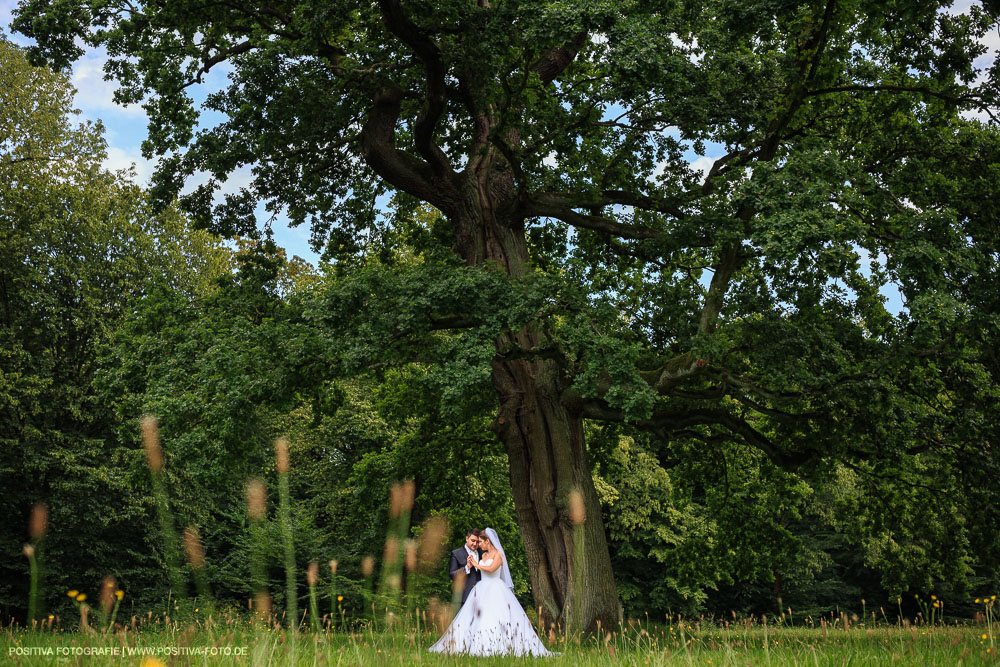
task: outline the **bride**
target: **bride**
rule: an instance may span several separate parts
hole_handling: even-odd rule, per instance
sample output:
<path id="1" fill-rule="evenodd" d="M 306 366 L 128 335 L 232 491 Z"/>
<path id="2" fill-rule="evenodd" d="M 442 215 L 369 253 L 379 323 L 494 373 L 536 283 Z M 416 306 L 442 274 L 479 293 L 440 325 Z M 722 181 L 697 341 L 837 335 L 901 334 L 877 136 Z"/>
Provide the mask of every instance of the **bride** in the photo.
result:
<path id="1" fill-rule="evenodd" d="M 513 585 L 505 555 L 495 530 L 488 528 L 480 538 L 480 547 L 484 552 L 477 564 L 470 555 L 470 566 L 480 570 L 483 578 L 473 588 L 468 598 L 442 636 L 429 650 L 433 652 L 479 656 L 508 655 L 552 656 L 544 646 L 533 629 L 530 621 L 512 591 Z"/>

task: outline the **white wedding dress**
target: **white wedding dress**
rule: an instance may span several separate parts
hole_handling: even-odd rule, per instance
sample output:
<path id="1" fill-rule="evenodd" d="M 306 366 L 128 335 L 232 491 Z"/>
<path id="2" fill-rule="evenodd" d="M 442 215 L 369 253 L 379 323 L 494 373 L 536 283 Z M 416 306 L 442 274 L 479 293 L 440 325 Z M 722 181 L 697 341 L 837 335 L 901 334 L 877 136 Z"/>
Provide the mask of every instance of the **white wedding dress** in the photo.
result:
<path id="1" fill-rule="evenodd" d="M 553 654 L 545 648 L 535 632 L 530 621 L 514 594 L 501 575 L 505 568 L 501 567 L 491 572 L 482 571 L 482 578 L 473 588 L 469 596 L 443 635 L 429 650 L 440 653 L 479 656 L 509 655 L 520 656 L 549 656 Z M 487 566 L 493 564 L 493 559 L 482 560 L 482 565 Z"/>

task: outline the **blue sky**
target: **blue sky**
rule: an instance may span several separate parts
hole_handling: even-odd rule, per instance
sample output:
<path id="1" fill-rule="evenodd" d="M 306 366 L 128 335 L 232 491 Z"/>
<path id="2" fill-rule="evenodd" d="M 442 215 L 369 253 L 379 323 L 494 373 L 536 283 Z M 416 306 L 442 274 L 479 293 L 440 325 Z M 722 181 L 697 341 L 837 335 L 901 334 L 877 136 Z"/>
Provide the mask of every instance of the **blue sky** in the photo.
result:
<path id="1" fill-rule="evenodd" d="M 111 169 L 127 169 L 134 164 L 136 171 L 136 181 L 141 184 L 147 184 L 155 163 L 142 158 L 140 147 L 146 136 L 147 117 L 143 109 L 136 105 L 127 108 L 115 104 L 112 99 L 116 85 L 103 79 L 103 67 L 106 55 L 102 50 L 90 50 L 73 66 L 72 83 L 77 90 L 74 102 L 83 119 L 103 121 L 109 156 L 104 165 Z M 289 229 L 286 219 L 278 219 L 272 226 L 277 242 L 284 247 L 290 255 L 297 255 L 315 264 L 320 258 L 308 246 L 309 230 L 304 226 Z M 13 11 L 17 4 L 14 0 L 0 0 L 0 28 L 11 41 L 23 45 L 32 43 L 19 34 L 12 34 L 9 27 Z M 220 67 L 211 72 L 199 91 L 194 91 L 195 99 L 200 101 L 208 91 L 218 89 L 225 81 L 225 70 Z M 235 173 L 222 191 L 231 193 L 250 180 L 249 170 Z M 199 183 L 195 181 L 188 185 L 192 189 Z M 267 219 L 261 214 L 260 221 Z"/>
<path id="2" fill-rule="evenodd" d="M 138 105 L 127 108 L 115 104 L 111 99 L 116 85 L 103 79 L 104 52 L 90 49 L 73 67 L 72 82 L 77 91 L 74 101 L 83 118 L 102 121 L 105 128 L 108 147 L 108 156 L 105 165 L 112 170 L 135 168 L 135 180 L 141 184 L 146 184 L 153 170 L 153 163 L 142 158 L 140 146 L 146 135 L 146 115 Z M 306 225 L 290 229 L 285 218 L 280 217 L 271 224 L 276 241 L 291 255 L 297 255 L 315 264 L 320 260 L 308 245 L 309 231 Z M 16 4 L 14 0 L 0 0 L 0 25 L 4 34 L 14 42 L 24 45 L 30 43 L 22 36 L 10 32 L 9 25 Z M 209 74 L 200 89 L 192 91 L 195 100 L 203 99 L 205 94 L 222 86 L 226 79 L 226 70 L 220 65 Z M 690 153 L 686 156 L 694 168 L 707 173 L 715 159 L 723 154 L 722 147 L 709 145 L 706 157 Z M 223 188 L 222 193 L 235 191 L 250 180 L 250 171 L 245 169 L 234 174 Z M 988 66 L 1000 45 L 1000 37 L 994 34 L 986 41 L 990 52 L 976 63 L 981 67 Z M 882 291 L 889 299 L 887 306 L 891 312 L 899 312 L 902 304 L 898 291 L 888 286 Z M 972 0 L 960 0 L 951 9 L 955 12 L 963 12 L 972 4 Z M 187 186 L 192 189 L 200 182 L 196 179 Z M 262 224 L 266 218 L 262 213 L 260 220 Z"/>

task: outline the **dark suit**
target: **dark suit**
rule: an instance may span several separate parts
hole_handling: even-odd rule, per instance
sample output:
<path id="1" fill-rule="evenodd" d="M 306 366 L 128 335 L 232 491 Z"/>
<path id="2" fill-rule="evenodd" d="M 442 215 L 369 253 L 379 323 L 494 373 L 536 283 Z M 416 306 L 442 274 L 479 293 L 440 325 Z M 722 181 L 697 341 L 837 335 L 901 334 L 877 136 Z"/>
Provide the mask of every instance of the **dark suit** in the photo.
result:
<path id="1" fill-rule="evenodd" d="M 451 555 L 451 560 L 449 568 L 451 578 L 454 580 L 460 573 L 464 576 L 468 554 L 465 544 L 463 546 L 453 551 Z M 470 573 L 466 576 L 463 593 L 461 600 L 462 604 L 465 603 L 472 589 L 482 578 L 481 572 L 475 568 L 470 568 Z M 477 550 L 476 555 L 477 559 L 482 557 L 482 551 Z"/>

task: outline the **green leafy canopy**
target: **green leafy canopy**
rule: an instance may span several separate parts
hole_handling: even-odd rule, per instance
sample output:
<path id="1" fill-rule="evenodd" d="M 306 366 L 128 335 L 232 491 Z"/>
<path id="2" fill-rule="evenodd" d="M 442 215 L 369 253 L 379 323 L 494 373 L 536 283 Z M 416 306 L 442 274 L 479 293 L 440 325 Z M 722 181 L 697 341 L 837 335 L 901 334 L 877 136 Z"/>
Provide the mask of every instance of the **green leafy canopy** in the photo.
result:
<path id="1" fill-rule="evenodd" d="M 461 332 L 440 340 L 442 382 L 457 398 L 508 353 L 558 360 L 560 401 L 587 419 L 629 423 L 664 442 L 757 449 L 777 466 L 823 476 L 836 458 L 865 478 L 922 484 L 938 473 L 969 493 L 956 500 L 969 515 L 996 517 L 996 497 L 980 483 L 997 469 L 998 393 L 997 325 L 1000 133 L 996 123 L 1000 64 L 977 70 L 984 36 L 998 28 L 995 6 L 975 4 L 959 15 L 944 1 L 561 2 L 521 1 L 216 3 L 181 1 L 139 7 L 115 0 L 22 1 L 14 26 L 37 41 L 33 55 L 63 68 L 81 53 L 76 41 L 107 47 L 120 102 L 143 102 L 150 118 L 146 155 L 161 155 L 153 196 L 171 203 L 187 177 L 202 170 L 213 178 L 181 201 L 198 223 L 228 235 L 254 233 L 256 202 L 312 227 L 315 243 L 352 279 L 330 290 L 314 316 L 336 332 L 340 313 L 368 317 L 349 335 L 329 335 L 339 360 L 359 361 L 384 341 L 411 355 L 442 326 Z M 395 279 L 367 270 L 357 258 L 389 239 L 421 201 L 435 207 L 448 223 L 431 234 L 439 250 L 453 247 L 462 262 L 436 257 L 424 267 Z M 200 130 L 190 89 L 222 62 L 229 67 L 229 83 L 204 103 L 222 122 Z M 544 332 L 540 349 L 489 350 L 489 341 L 508 326 Z M 255 175 L 247 189 L 214 204 L 216 183 L 244 165 Z M 721 152 L 704 175 L 692 169 L 686 157 L 711 150 Z M 891 284 L 901 292 L 903 312 L 887 313 L 882 289 Z M 383 195 L 391 195 L 399 215 L 379 213 Z M 538 285 L 548 285 L 554 309 L 539 298 Z"/>

